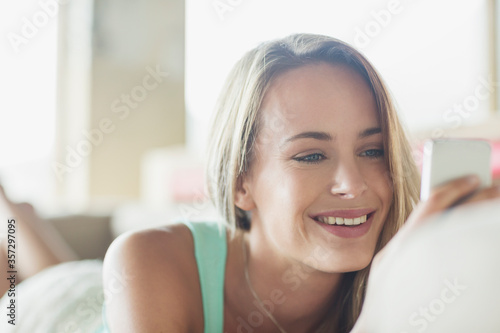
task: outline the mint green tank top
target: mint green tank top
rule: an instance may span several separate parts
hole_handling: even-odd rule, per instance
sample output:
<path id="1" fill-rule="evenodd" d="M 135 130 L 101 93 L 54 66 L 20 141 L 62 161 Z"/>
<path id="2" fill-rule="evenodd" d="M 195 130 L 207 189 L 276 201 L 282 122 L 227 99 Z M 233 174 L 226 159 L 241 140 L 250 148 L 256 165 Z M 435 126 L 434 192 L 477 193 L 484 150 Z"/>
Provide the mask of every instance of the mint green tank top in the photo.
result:
<path id="1" fill-rule="evenodd" d="M 195 255 L 199 274 L 204 315 L 204 333 L 214 333 L 223 332 L 224 291 L 224 281 L 227 251 L 226 230 L 225 226 L 214 222 L 209 223 L 201 222 L 189 222 L 183 221 L 189 228 L 193 234 Z"/>
<path id="2" fill-rule="evenodd" d="M 204 316 L 204 333 L 214 333 L 223 332 L 224 292 L 224 281 L 227 251 L 226 230 L 225 226 L 215 222 L 194 222 L 182 221 L 191 231 L 194 241 L 194 252 L 198 268 L 201 291 Z M 103 327 L 97 332 L 102 333 L 109 332 L 103 306 Z"/>

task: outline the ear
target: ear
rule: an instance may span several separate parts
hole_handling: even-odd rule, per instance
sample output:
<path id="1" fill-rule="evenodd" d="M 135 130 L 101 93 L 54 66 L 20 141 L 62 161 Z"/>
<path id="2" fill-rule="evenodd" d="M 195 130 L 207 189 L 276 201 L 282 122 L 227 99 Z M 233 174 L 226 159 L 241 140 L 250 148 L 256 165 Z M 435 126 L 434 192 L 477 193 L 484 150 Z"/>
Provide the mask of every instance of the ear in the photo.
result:
<path id="1" fill-rule="evenodd" d="M 253 210 L 256 206 L 251 193 L 249 183 L 245 175 L 240 175 L 237 180 L 234 202 L 237 207 L 245 211 Z"/>

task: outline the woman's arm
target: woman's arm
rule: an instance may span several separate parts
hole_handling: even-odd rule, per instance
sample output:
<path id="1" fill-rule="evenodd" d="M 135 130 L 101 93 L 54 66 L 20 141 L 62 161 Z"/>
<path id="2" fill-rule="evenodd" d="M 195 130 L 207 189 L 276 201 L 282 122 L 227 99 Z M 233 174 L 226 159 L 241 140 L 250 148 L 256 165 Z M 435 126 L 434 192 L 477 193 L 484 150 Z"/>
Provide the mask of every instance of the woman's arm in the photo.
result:
<path id="1" fill-rule="evenodd" d="M 138 232 L 121 236 L 114 241 L 107 253 L 104 263 L 104 292 L 106 296 L 105 304 L 107 321 L 111 332 L 186 332 L 201 331 L 200 326 L 203 322 L 192 318 L 203 318 L 202 313 L 196 317 L 198 308 L 195 304 L 199 286 L 197 271 L 194 256 L 189 250 L 190 241 L 192 249 L 192 239 L 181 226 L 172 228 Z"/>

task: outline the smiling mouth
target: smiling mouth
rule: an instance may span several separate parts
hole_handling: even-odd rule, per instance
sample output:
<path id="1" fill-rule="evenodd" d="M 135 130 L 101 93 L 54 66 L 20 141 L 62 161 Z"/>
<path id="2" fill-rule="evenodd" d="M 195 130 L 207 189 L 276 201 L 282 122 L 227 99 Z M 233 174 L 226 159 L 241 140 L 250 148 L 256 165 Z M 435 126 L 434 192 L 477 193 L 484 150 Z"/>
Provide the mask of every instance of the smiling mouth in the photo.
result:
<path id="1" fill-rule="evenodd" d="M 352 218 L 335 217 L 329 216 L 322 216 L 314 217 L 314 220 L 328 225 L 351 226 L 356 226 L 362 224 L 364 224 L 373 214 L 373 212 L 358 217 Z"/>

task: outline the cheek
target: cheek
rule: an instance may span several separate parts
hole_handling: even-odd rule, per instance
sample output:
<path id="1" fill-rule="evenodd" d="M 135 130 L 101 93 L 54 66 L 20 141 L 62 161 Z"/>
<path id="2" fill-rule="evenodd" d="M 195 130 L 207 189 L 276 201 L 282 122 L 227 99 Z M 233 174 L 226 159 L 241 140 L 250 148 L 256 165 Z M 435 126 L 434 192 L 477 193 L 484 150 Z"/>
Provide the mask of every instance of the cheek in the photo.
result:
<path id="1" fill-rule="evenodd" d="M 392 182 L 388 168 L 382 165 L 380 167 L 372 169 L 367 178 L 368 185 L 372 192 L 379 202 L 381 211 L 379 216 L 376 233 L 374 235 L 374 242 L 378 239 L 385 223 L 391 206 L 393 202 L 393 186 Z M 373 245 L 375 248 L 375 243 Z M 371 251 L 375 250 L 373 248 Z"/>
<path id="2" fill-rule="evenodd" d="M 314 193 L 315 183 L 308 174 L 302 171 L 288 167 L 277 161 L 274 163 L 269 163 L 266 167 L 259 170 L 259 177 L 255 185 L 255 200 L 260 217 L 264 220 L 271 220 L 272 224 L 276 225 L 280 225 L 277 220 L 290 225 L 290 221 L 300 218 L 314 197 Z"/>
<path id="3" fill-rule="evenodd" d="M 365 180 L 368 185 L 375 193 L 384 205 L 390 205 L 392 201 L 393 190 L 393 186 L 389 171 L 385 164 L 379 163 L 381 164 L 366 167 L 364 172 L 365 176 L 364 175 Z"/>
<path id="4" fill-rule="evenodd" d="M 287 216 L 301 214 L 303 209 L 306 205 L 311 195 L 311 183 L 306 174 L 297 170 L 284 169 L 282 168 L 277 168 L 278 172 L 272 178 L 268 179 L 268 188 L 269 194 L 272 194 L 275 203 L 279 209 L 280 212 Z"/>

